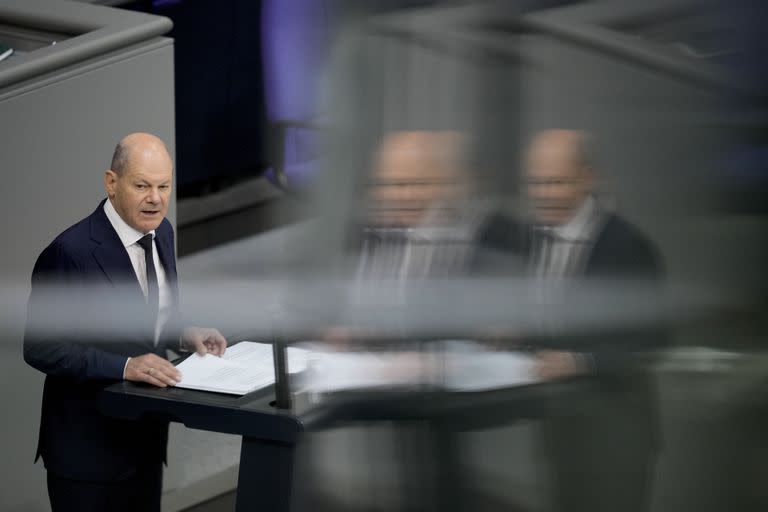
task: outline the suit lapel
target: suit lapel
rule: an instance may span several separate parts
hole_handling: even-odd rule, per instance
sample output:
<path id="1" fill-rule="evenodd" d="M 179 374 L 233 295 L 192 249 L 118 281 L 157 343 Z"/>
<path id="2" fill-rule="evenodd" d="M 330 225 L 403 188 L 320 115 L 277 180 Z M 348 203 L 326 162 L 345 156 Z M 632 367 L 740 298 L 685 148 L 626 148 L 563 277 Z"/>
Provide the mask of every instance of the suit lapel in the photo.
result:
<path id="1" fill-rule="evenodd" d="M 112 226 L 103 209 L 104 201 L 102 201 L 97 209 L 90 217 L 91 239 L 98 244 L 93 251 L 93 255 L 97 262 L 109 281 L 115 285 L 125 285 L 132 282 L 136 291 L 143 298 L 143 293 L 128 254 L 117 233 Z"/>
<path id="2" fill-rule="evenodd" d="M 156 230 L 156 238 L 155 238 L 159 259 L 165 271 L 169 287 L 171 288 L 174 299 L 176 302 L 178 288 L 177 284 L 178 280 L 175 262 L 175 251 L 173 243 L 173 236 L 164 223 Z"/>
<path id="3" fill-rule="evenodd" d="M 158 251 L 158 255 L 161 263 L 162 264 L 169 282 L 176 283 L 177 277 L 172 237 L 168 235 L 165 231 L 160 228 L 156 231 L 157 235 L 155 240 Z"/>

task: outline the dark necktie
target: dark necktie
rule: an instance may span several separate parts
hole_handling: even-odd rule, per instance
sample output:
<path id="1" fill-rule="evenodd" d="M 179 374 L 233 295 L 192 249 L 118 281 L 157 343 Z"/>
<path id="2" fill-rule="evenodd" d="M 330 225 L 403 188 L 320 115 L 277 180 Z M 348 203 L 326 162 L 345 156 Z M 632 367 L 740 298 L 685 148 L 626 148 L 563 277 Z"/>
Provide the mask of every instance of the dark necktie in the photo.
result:
<path id="1" fill-rule="evenodd" d="M 159 287 L 158 280 L 154 263 L 153 250 L 153 234 L 147 234 L 137 242 L 144 250 L 147 280 L 147 301 L 154 318 L 157 318 L 159 307 Z"/>

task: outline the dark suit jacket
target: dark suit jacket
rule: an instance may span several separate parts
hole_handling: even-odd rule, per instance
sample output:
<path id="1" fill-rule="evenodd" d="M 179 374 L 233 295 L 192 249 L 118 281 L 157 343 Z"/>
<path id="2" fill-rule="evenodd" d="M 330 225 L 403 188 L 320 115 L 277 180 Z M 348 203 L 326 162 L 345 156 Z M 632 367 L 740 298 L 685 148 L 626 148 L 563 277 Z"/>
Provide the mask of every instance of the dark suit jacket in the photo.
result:
<path id="1" fill-rule="evenodd" d="M 658 281 L 662 276 L 662 267 L 658 253 L 652 242 L 635 227 L 615 214 L 608 214 L 588 257 L 584 273 L 585 278 L 626 279 L 645 279 Z M 480 227 L 478 242 L 479 250 L 475 263 L 476 268 L 485 267 L 486 271 L 501 266 L 508 267 L 507 263 L 498 258 L 501 252 L 506 260 L 511 255 L 519 258 L 522 263 L 532 256 L 532 239 L 533 227 L 510 219 L 503 215 L 494 215 Z"/>
<path id="2" fill-rule="evenodd" d="M 165 343 L 154 344 L 154 323 L 126 250 L 104 211 L 104 200 L 91 215 L 64 231 L 40 254 L 33 271 L 24 346 L 24 361 L 45 374 L 39 441 L 36 459 L 42 455 L 47 470 L 62 476 L 81 480 L 112 481 L 129 477 L 141 463 L 164 460 L 167 441 L 167 423 L 149 420 L 127 421 L 103 417 L 98 408 L 99 394 L 105 386 L 122 379 L 127 358 L 154 352 L 162 355 Z M 175 298 L 177 285 L 173 229 L 165 218 L 156 231 L 156 248 Z M 103 321 L 136 322 L 136 330 L 111 333 L 96 329 L 73 329 L 70 321 L 60 332 L 46 327 L 52 317 L 74 319 L 85 326 Z"/>
<path id="3" fill-rule="evenodd" d="M 592 332 L 575 335 L 564 334 L 550 340 L 545 334 L 531 341 L 533 346 L 570 350 L 587 354 L 593 366 L 591 375 L 573 382 L 571 389 L 582 398 L 561 400 L 556 407 L 573 408 L 571 413 L 591 416 L 589 427 L 594 436 L 596 423 L 612 434 L 619 431 L 641 445 L 656 444 L 659 439 L 656 401 L 652 381 L 644 368 L 647 360 L 644 356 L 652 349 L 667 343 L 666 330 L 660 325 L 647 325 L 640 328 L 615 329 L 608 332 Z M 594 241 L 581 277 L 584 281 L 593 283 L 602 280 L 653 286 L 661 282 L 663 275 L 662 266 L 656 248 L 639 230 L 617 215 L 607 214 L 603 227 Z M 533 255 L 533 227 L 495 214 L 480 229 L 473 269 L 482 273 L 523 273 Z M 565 298 L 566 302 L 579 300 L 578 290 L 574 290 Z"/>

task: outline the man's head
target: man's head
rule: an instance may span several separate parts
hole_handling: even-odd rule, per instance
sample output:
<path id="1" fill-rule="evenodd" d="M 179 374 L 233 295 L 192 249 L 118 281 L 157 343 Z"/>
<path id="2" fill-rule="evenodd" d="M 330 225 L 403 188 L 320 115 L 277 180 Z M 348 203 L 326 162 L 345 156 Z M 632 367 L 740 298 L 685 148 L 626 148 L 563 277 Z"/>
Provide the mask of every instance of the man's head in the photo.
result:
<path id="1" fill-rule="evenodd" d="M 536 222 L 541 224 L 553 226 L 565 224 L 570 220 L 587 197 L 594 190 L 595 177 L 588 154 L 586 136 L 583 132 L 572 130 L 548 130 L 539 133 L 532 142 L 528 150 L 526 175 L 527 181 L 527 193 L 531 201 Z"/>
<path id="2" fill-rule="evenodd" d="M 453 131 L 404 131 L 391 133 L 385 137 L 378 152 L 368 197 L 372 224 L 382 226 L 413 227 L 424 222 L 428 214 L 434 214 L 434 208 L 439 207 L 441 216 L 445 216 L 446 210 L 460 201 L 467 192 L 467 176 L 461 160 L 465 140 L 461 133 Z M 430 221 L 446 221 L 437 218 Z"/>
<path id="3" fill-rule="evenodd" d="M 105 186 L 108 196 L 121 218 L 133 228 L 143 233 L 156 229 L 166 215 L 170 198 L 173 173 L 173 165 L 165 144 L 156 136 L 145 133 L 135 133 L 127 136 L 119 142 L 115 149 L 110 169 L 105 172 Z"/>

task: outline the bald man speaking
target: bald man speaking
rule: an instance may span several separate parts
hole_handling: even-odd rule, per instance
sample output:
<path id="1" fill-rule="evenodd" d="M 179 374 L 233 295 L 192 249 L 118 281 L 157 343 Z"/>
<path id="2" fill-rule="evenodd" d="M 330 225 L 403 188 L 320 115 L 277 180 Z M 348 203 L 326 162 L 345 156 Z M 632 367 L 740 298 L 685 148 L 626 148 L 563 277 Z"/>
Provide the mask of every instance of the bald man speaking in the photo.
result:
<path id="1" fill-rule="evenodd" d="M 90 215 L 61 233 L 42 251 L 34 267 L 23 353 L 27 363 L 46 374 L 37 457 L 42 457 L 47 471 L 48 493 L 53 511 L 159 511 L 168 428 L 167 422 L 150 420 L 128 421 L 104 417 L 97 407 L 101 389 L 119 379 L 140 382 L 159 387 L 173 386 L 182 378 L 179 372 L 163 355 L 168 347 L 222 355 L 227 342 L 215 328 L 181 327 L 177 304 L 177 279 L 173 230 L 166 216 L 172 189 L 173 163 L 164 143 L 152 134 L 134 133 L 119 141 L 104 179 L 107 196 Z M 52 319 L 63 319 L 64 327 L 52 328 Z"/>

